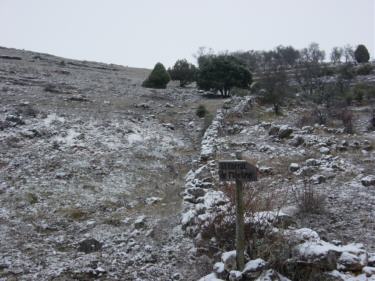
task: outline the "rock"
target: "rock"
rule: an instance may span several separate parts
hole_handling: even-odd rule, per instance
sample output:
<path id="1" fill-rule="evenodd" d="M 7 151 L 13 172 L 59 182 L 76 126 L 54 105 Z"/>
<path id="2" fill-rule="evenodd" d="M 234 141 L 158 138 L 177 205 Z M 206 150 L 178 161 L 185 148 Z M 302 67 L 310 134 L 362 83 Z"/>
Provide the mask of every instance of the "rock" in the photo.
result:
<path id="1" fill-rule="evenodd" d="M 280 127 L 279 129 L 279 126 L 273 125 L 272 124 L 268 132 L 269 135 L 278 135 L 279 131 Z"/>
<path id="2" fill-rule="evenodd" d="M 306 242 L 316 242 L 320 240 L 320 238 L 317 232 L 308 228 L 300 228 L 302 229 L 290 230 L 285 230 L 284 233 L 284 237 L 292 244 L 300 244 Z"/>
<path id="3" fill-rule="evenodd" d="M 289 171 L 292 172 L 298 171 L 300 168 L 299 164 L 297 163 L 291 163 L 289 166 Z"/>
<path id="4" fill-rule="evenodd" d="M 325 182 L 326 181 L 326 177 L 322 175 L 313 175 L 310 179 L 311 182 L 315 184 L 320 184 Z"/>
<path id="5" fill-rule="evenodd" d="M 221 279 L 217 278 L 216 274 L 215 273 L 211 273 L 199 279 L 198 281 L 224 281 Z"/>
<path id="6" fill-rule="evenodd" d="M 278 137 L 282 139 L 283 138 L 287 138 L 293 133 L 293 129 L 291 128 L 287 125 L 284 125 L 280 127 L 278 133 Z"/>
<path id="7" fill-rule="evenodd" d="M 186 190 L 188 194 L 192 195 L 194 198 L 203 197 L 205 194 L 205 190 L 201 188 L 190 188 Z"/>
<path id="8" fill-rule="evenodd" d="M 365 274 L 366 274 L 367 277 L 369 277 L 373 275 L 375 275 L 375 267 L 366 266 L 362 268 L 362 272 Z"/>
<path id="9" fill-rule="evenodd" d="M 13 123 L 16 125 L 25 125 L 25 123 L 23 119 L 19 116 L 13 115 L 8 115 L 5 120 L 6 121 Z"/>
<path id="10" fill-rule="evenodd" d="M 308 159 L 305 161 L 306 165 L 310 167 L 313 166 L 318 166 L 320 165 L 320 161 L 316 159 L 311 158 L 309 159 Z"/>
<path id="11" fill-rule="evenodd" d="M 68 98 L 67 100 L 72 101 L 84 102 L 88 102 L 90 101 L 86 96 L 79 94 L 75 95 L 74 95 Z"/>
<path id="12" fill-rule="evenodd" d="M 289 144 L 295 147 L 297 147 L 301 145 L 305 142 L 304 138 L 301 136 L 294 136 L 293 139 L 290 140 Z"/>
<path id="13" fill-rule="evenodd" d="M 368 262 L 368 266 L 375 267 L 375 253 L 369 253 Z"/>
<path id="14" fill-rule="evenodd" d="M 267 264 L 263 259 L 257 258 L 259 259 L 251 260 L 248 262 L 246 264 L 242 272 L 243 275 L 247 278 L 254 279 L 258 277 L 265 268 L 266 268 Z"/>
<path id="15" fill-rule="evenodd" d="M 338 259 L 341 253 L 339 248 L 330 243 L 319 240 L 315 242 L 306 242 L 295 247 L 293 252 L 293 256 L 297 263 L 298 264 L 309 263 L 314 265 L 322 270 L 326 270 L 328 271 L 336 269 Z"/>
<path id="16" fill-rule="evenodd" d="M 338 267 L 340 270 L 347 271 L 361 271 L 364 266 L 367 265 L 367 254 L 364 258 L 362 255 L 356 255 L 352 253 L 347 252 L 343 252 L 340 257 L 338 261 Z"/>
<path id="17" fill-rule="evenodd" d="M 223 262 L 218 262 L 216 263 L 215 263 L 213 267 L 213 271 L 216 275 L 217 277 L 222 279 L 226 279 L 227 275 L 227 272 L 225 271 L 225 267 Z"/>
<path id="18" fill-rule="evenodd" d="M 273 169 L 270 167 L 262 166 L 258 168 L 259 173 L 262 175 L 272 175 L 273 173 Z"/>
<path id="19" fill-rule="evenodd" d="M 319 150 L 320 153 L 323 154 L 329 154 L 330 153 L 330 149 L 327 147 L 321 147 Z"/>
<path id="20" fill-rule="evenodd" d="M 169 123 L 163 123 L 162 126 L 171 130 L 175 130 L 175 126 L 173 124 Z"/>
<path id="21" fill-rule="evenodd" d="M 272 269 L 265 271 L 254 281 L 291 281 L 291 280 L 285 277 L 279 273 Z"/>
<path id="22" fill-rule="evenodd" d="M 0 131 L 2 131 L 8 128 L 10 128 L 14 126 L 13 123 L 12 123 L 8 121 L 0 121 Z"/>
<path id="23" fill-rule="evenodd" d="M 159 197 L 149 197 L 148 199 L 147 197 L 145 201 L 146 205 L 152 205 L 157 203 L 161 201 L 163 199 Z"/>
<path id="24" fill-rule="evenodd" d="M 234 249 L 233 251 L 225 252 L 222 254 L 221 259 L 224 264 L 224 266 L 225 270 L 229 272 L 233 270 L 236 270 L 236 252 Z"/>
<path id="25" fill-rule="evenodd" d="M 313 133 L 314 129 L 314 127 L 310 126 L 306 126 L 302 127 L 302 130 L 305 131 L 305 132 L 310 134 Z"/>
<path id="26" fill-rule="evenodd" d="M 370 186 L 374 186 L 375 184 L 375 176 L 371 175 L 367 176 L 361 179 L 362 186 L 363 185 L 367 187 Z"/>
<path id="27" fill-rule="evenodd" d="M 79 243 L 78 247 L 78 251 L 86 253 L 86 254 L 89 253 L 95 252 L 101 250 L 102 246 L 102 243 L 101 243 L 95 239 L 91 238 L 90 239 L 86 239 Z"/>
<path id="28" fill-rule="evenodd" d="M 134 227 L 137 229 L 144 228 L 146 225 L 146 217 L 142 215 L 143 216 L 140 216 L 136 219 L 134 223 Z"/>
<path id="29" fill-rule="evenodd" d="M 230 270 L 229 276 L 229 280 L 232 281 L 241 281 L 242 279 L 242 273 L 239 271 L 232 270 L 231 272 Z"/>

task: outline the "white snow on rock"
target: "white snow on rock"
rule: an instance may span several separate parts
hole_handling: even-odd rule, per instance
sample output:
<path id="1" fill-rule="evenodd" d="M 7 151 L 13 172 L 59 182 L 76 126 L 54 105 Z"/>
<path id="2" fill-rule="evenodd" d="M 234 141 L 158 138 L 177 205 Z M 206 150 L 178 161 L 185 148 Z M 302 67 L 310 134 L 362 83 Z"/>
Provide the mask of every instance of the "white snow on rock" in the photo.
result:
<path id="1" fill-rule="evenodd" d="M 291 280 L 285 277 L 279 273 L 274 270 L 270 269 L 262 273 L 255 281 L 291 281 Z"/>
<path id="2" fill-rule="evenodd" d="M 261 258 L 257 258 L 259 259 L 251 260 L 245 264 L 245 266 L 242 272 L 245 274 L 252 272 L 255 272 L 264 269 L 267 263 L 262 259 Z"/>
<path id="3" fill-rule="evenodd" d="M 371 175 L 364 177 L 361 179 L 362 186 L 363 185 L 367 187 L 370 186 L 375 186 L 375 176 Z"/>
<path id="4" fill-rule="evenodd" d="M 232 250 L 234 251 L 225 252 L 221 255 L 221 259 L 224 264 L 224 268 L 229 272 L 229 271 L 237 269 L 236 268 L 236 250 Z"/>
<path id="5" fill-rule="evenodd" d="M 211 273 L 211 274 L 205 276 L 199 279 L 198 281 L 223 281 L 222 279 L 218 279 L 215 273 Z"/>

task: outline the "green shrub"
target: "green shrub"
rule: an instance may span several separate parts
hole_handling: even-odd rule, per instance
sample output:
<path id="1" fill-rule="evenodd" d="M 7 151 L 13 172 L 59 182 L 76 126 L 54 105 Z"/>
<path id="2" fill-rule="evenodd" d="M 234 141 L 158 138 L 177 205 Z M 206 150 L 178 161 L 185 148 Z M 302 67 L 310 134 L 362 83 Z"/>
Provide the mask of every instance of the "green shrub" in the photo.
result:
<path id="1" fill-rule="evenodd" d="M 340 77 L 343 79 L 348 80 L 350 80 L 354 78 L 356 74 L 355 72 L 352 64 L 348 63 L 349 64 L 344 64 L 344 65 L 340 67 L 338 72 Z"/>
<path id="2" fill-rule="evenodd" d="M 196 115 L 200 118 L 201 118 L 205 117 L 208 112 L 208 111 L 204 105 L 199 105 L 196 111 Z"/>
<path id="3" fill-rule="evenodd" d="M 148 88 L 165 89 L 167 85 L 170 80 L 170 77 L 163 64 L 159 63 L 157 63 L 148 78 L 143 82 L 142 86 Z"/>
<path id="4" fill-rule="evenodd" d="M 371 74 L 372 70 L 373 70 L 373 66 L 370 64 L 365 64 L 361 66 L 357 69 L 357 72 L 356 70 L 357 75 L 367 75 Z"/>

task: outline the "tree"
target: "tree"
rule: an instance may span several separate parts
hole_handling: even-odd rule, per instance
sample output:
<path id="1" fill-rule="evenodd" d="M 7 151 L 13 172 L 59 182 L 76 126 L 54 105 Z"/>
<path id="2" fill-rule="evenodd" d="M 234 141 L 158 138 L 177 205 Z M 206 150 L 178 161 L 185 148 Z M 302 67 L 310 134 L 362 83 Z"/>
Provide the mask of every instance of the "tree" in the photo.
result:
<path id="1" fill-rule="evenodd" d="M 170 80 L 170 77 L 163 64 L 159 63 L 157 63 L 154 68 L 153 70 L 146 80 L 143 82 L 142 86 L 144 87 L 151 88 L 164 89 Z"/>
<path id="2" fill-rule="evenodd" d="M 321 63 L 324 61 L 325 57 L 325 52 L 319 48 L 319 44 L 315 43 L 311 43 L 308 47 L 301 50 L 300 52 L 300 56 L 301 60 L 306 62 L 313 63 Z"/>
<path id="3" fill-rule="evenodd" d="M 338 47 L 334 47 L 331 52 L 330 59 L 331 57 L 331 62 L 335 64 L 340 63 L 341 61 L 342 55 L 343 57 L 344 50 L 342 48 Z"/>
<path id="4" fill-rule="evenodd" d="M 368 62 L 370 57 L 369 53 L 367 49 L 364 45 L 358 45 L 358 46 L 354 52 L 354 54 L 355 58 L 358 63 L 366 63 Z"/>
<path id="5" fill-rule="evenodd" d="M 264 102 L 271 103 L 273 107 L 275 114 L 280 114 L 280 107 L 282 103 L 287 96 L 289 91 L 288 79 L 287 75 L 284 70 L 280 70 L 275 72 L 269 71 L 266 72 L 260 82 L 260 86 L 263 90 L 262 98 Z"/>
<path id="6" fill-rule="evenodd" d="M 346 63 L 351 62 L 355 61 L 354 60 L 354 51 L 352 46 L 348 45 L 345 45 L 343 49 L 343 53 L 345 60 Z"/>
<path id="7" fill-rule="evenodd" d="M 192 82 L 195 81 L 197 71 L 195 66 L 193 64 L 189 63 L 188 63 L 186 59 L 182 59 L 177 61 L 176 62 L 173 67 L 173 68 L 168 70 L 169 73 L 172 80 L 176 80 L 180 81 L 180 86 L 183 87 Z"/>
<path id="8" fill-rule="evenodd" d="M 198 87 L 204 90 L 214 90 L 215 92 L 219 91 L 222 96 L 229 96 L 232 88 L 236 87 L 245 89 L 249 87 L 252 81 L 252 76 L 249 70 L 236 58 L 230 55 L 208 55 L 199 57 L 198 60 L 199 69 L 197 77 L 197 83 Z"/>

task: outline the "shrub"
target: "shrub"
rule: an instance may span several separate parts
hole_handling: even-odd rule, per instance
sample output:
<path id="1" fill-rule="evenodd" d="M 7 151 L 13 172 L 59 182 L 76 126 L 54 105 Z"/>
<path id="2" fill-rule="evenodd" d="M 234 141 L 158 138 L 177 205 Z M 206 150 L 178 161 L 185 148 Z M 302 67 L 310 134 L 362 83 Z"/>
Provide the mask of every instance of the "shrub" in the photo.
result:
<path id="1" fill-rule="evenodd" d="M 188 63 L 186 59 L 182 59 L 184 60 L 179 60 L 174 64 L 173 68 L 168 70 L 169 73 L 172 80 L 176 80 L 180 81 L 180 86 L 183 87 L 192 82 L 195 81 L 197 71 L 196 67 L 192 64 Z"/>
<path id="2" fill-rule="evenodd" d="M 366 47 L 367 46 L 362 45 L 358 45 L 354 53 L 355 58 L 358 63 L 367 63 L 369 60 L 370 56 L 368 51 Z"/>
<path id="3" fill-rule="evenodd" d="M 353 68 L 353 65 L 349 63 L 346 64 L 339 68 L 339 71 L 338 71 L 340 78 L 347 80 L 353 79 L 354 78 L 356 74 Z"/>
<path id="4" fill-rule="evenodd" d="M 148 78 L 144 81 L 142 85 L 143 87 L 160 89 L 164 89 L 170 80 L 170 77 L 163 64 L 159 63 L 157 63 Z"/>
<path id="5" fill-rule="evenodd" d="M 208 112 L 208 111 L 204 105 L 199 105 L 196 111 L 196 115 L 200 118 L 201 118 L 205 117 Z"/>
<path id="6" fill-rule="evenodd" d="M 344 126 L 344 131 L 349 134 L 351 134 L 354 132 L 353 125 L 353 115 L 352 111 L 345 109 L 345 111 L 344 109 L 340 115 L 342 121 Z"/>
<path id="7" fill-rule="evenodd" d="M 295 189 L 294 192 L 295 197 L 297 205 L 298 208 L 301 213 L 322 213 L 324 210 L 325 201 L 325 197 L 317 192 L 316 191 L 312 185 L 305 182 L 301 189 Z"/>
<path id="8" fill-rule="evenodd" d="M 357 72 L 356 70 L 357 75 L 367 75 L 371 74 L 372 70 L 373 70 L 373 66 L 370 64 L 365 64 L 361 66 L 357 69 Z"/>

